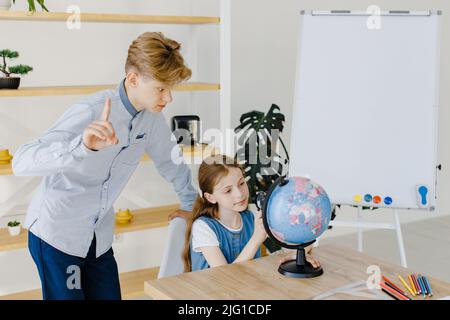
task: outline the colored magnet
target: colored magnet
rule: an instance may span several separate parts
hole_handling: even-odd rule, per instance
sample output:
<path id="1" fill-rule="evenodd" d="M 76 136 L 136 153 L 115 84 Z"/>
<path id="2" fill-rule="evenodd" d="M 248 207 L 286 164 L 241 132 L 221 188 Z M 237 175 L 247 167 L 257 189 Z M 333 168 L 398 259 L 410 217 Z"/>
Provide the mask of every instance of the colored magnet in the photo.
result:
<path id="1" fill-rule="evenodd" d="M 385 197 L 384 199 L 384 203 L 387 205 L 391 205 L 393 201 L 391 197 Z"/>
<path id="2" fill-rule="evenodd" d="M 428 186 L 424 185 L 420 185 L 416 186 L 416 193 L 418 205 L 421 208 L 425 208 L 429 206 L 429 190 Z"/>
<path id="3" fill-rule="evenodd" d="M 362 201 L 362 196 L 358 194 L 359 195 L 355 195 L 354 198 L 354 202 L 357 202 L 358 203 Z"/>
<path id="4" fill-rule="evenodd" d="M 372 200 L 372 196 L 370 194 L 366 194 L 364 197 L 364 200 L 367 202 L 371 202 Z"/>
<path id="5" fill-rule="evenodd" d="M 381 201 L 381 197 L 379 196 L 374 196 L 373 198 L 373 202 L 376 204 L 380 203 Z"/>

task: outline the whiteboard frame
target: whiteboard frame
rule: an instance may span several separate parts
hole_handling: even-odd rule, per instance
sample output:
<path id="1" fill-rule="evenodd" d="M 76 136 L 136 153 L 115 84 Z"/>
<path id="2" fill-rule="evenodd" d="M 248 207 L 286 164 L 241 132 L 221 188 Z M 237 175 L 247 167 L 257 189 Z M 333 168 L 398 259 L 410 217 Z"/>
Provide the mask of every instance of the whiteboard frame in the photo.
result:
<path id="1" fill-rule="evenodd" d="M 380 16 L 437 16 L 436 52 L 435 79 L 435 90 L 434 97 L 435 105 L 433 109 L 434 115 L 434 154 L 434 173 L 433 177 L 434 182 L 433 191 L 430 195 L 429 200 L 430 204 L 427 208 L 413 207 L 399 207 L 387 205 L 383 203 L 376 204 L 372 203 L 334 203 L 341 205 L 347 205 L 357 207 L 370 207 L 394 209 L 418 210 L 427 211 L 434 211 L 436 207 L 436 201 L 438 196 L 437 192 L 438 160 L 438 134 L 439 106 L 440 76 L 440 57 L 442 33 L 442 10 L 425 10 L 421 11 L 405 10 L 390 10 L 388 11 L 380 11 Z M 300 10 L 300 17 L 299 30 L 303 31 L 304 23 L 302 16 L 306 15 L 317 16 L 322 16 L 326 15 L 333 16 L 347 16 L 351 15 L 364 16 L 370 16 L 374 14 L 365 11 L 351 10 Z M 296 62 L 296 81 L 298 81 L 300 74 L 301 55 L 302 33 L 298 37 L 297 46 L 298 58 Z M 292 119 L 295 119 L 298 111 L 294 106 L 298 98 L 297 89 L 294 90 L 293 111 Z M 290 148 L 293 144 L 293 140 L 291 136 Z"/>

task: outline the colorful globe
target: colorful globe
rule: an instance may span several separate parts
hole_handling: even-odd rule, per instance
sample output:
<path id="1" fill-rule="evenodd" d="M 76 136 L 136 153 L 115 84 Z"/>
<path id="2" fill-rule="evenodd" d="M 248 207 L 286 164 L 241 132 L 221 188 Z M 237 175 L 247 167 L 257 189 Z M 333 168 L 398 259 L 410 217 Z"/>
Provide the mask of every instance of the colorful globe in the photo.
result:
<path id="1" fill-rule="evenodd" d="M 331 217 L 331 203 L 329 198 L 324 189 L 316 183 L 307 178 L 299 177 L 291 177 L 279 180 L 267 196 L 264 214 L 265 225 L 269 228 L 271 235 L 283 245 L 294 246 L 302 245 L 313 241 L 321 235 L 328 227 Z"/>

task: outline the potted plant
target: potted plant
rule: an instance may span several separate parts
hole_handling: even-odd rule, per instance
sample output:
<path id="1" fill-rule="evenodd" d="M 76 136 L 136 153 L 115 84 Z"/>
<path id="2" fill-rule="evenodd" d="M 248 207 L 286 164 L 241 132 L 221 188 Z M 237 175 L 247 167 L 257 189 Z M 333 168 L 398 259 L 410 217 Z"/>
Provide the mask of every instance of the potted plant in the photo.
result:
<path id="1" fill-rule="evenodd" d="M 11 236 L 16 236 L 20 234 L 21 230 L 21 223 L 15 220 L 13 221 L 9 221 L 8 224 L 8 230 Z"/>
<path id="2" fill-rule="evenodd" d="M 34 12 L 36 11 L 36 7 L 35 2 L 36 1 L 44 11 L 48 11 L 44 3 L 44 0 L 27 0 L 28 4 L 28 7 L 30 12 Z M 6 11 L 4 10 L 9 10 L 13 2 L 14 4 L 15 2 L 15 0 L 0 0 L 0 10 Z"/>
<path id="3" fill-rule="evenodd" d="M 33 70 L 32 66 L 25 65 L 21 65 L 23 64 L 7 67 L 6 59 L 13 59 L 19 57 L 19 53 L 16 51 L 12 51 L 8 49 L 0 50 L 0 57 L 3 61 L 0 61 L 0 71 L 6 76 L 1 78 L 0 79 L 0 89 L 17 89 L 20 84 L 20 77 L 11 77 L 12 74 L 17 74 L 24 75 Z"/>
<path id="4" fill-rule="evenodd" d="M 36 1 L 41 7 L 42 11 L 48 11 L 48 10 L 44 3 L 45 0 L 27 0 L 28 4 L 28 11 L 32 12 L 36 12 Z M 11 6 L 11 0 L 5 0 L 10 2 L 10 8 Z M 16 0 L 12 0 L 12 1 L 15 5 L 16 1 Z"/>

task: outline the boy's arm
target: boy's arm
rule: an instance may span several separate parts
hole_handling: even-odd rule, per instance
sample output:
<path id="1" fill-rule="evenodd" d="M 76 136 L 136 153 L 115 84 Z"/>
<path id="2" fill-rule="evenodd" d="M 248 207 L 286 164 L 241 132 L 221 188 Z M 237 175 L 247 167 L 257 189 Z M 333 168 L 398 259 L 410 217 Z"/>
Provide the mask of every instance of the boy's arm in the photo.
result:
<path id="1" fill-rule="evenodd" d="M 150 156 L 154 162 L 157 169 L 161 176 L 167 181 L 173 184 L 174 189 L 178 196 L 181 204 L 180 209 L 186 211 L 192 211 L 192 206 L 197 196 L 197 192 L 192 185 L 192 180 L 191 173 L 188 167 L 184 162 L 178 147 L 172 138 L 172 134 L 162 114 L 157 114 L 157 117 L 154 122 L 149 138 L 149 143 L 147 144 L 146 151 Z"/>
<path id="2" fill-rule="evenodd" d="M 84 144 L 82 140 L 83 130 L 92 122 L 94 117 L 93 112 L 89 105 L 85 104 L 76 104 L 67 110 L 60 118 L 52 128 L 39 138 L 22 146 L 15 152 L 12 163 L 12 168 L 15 175 L 20 176 L 44 176 L 67 170 L 75 166 L 84 158 L 95 151 L 89 150 Z"/>

